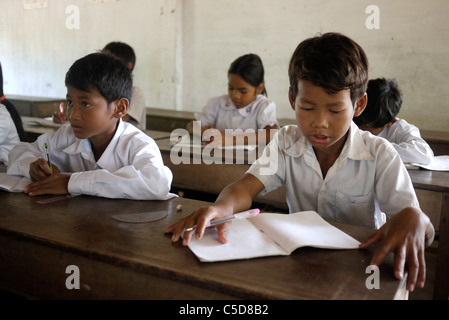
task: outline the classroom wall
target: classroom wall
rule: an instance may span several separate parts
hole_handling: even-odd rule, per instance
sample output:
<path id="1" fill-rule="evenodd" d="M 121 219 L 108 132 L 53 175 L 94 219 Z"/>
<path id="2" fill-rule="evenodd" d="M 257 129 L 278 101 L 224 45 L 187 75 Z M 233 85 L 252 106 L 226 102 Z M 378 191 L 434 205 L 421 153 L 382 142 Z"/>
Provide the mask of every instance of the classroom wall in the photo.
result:
<path id="1" fill-rule="evenodd" d="M 107 42 L 117 40 L 127 42 L 133 46 L 137 55 L 135 83 L 144 90 L 147 106 L 190 111 L 200 111 L 210 97 L 227 93 L 227 70 L 231 62 L 240 55 L 251 52 L 259 54 L 265 64 L 268 95 L 278 104 L 278 118 L 294 118 L 287 97 L 288 87 L 287 66 L 292 52 L 300 41 L 319 32 L 335 31 L 344 33 L 355 40 L 365 49 L 371 64 L 371 77 L 396 77 L 404 93 L 404 103 L 400 116 L 424 129 L 449 132 L 449 109 L 446 105 L 449 89 L 445 81 L 449 70 L 449 26 L 446 21 L 449 10 L 449 1 L 443 0 L 420 1 L 354 0 L 323 1 L 313 0 L 57 0 L 37 0 L 47 7 L 24 10 L 25 0 L 0 0 L 0 10 L 5 13 L 0 20 L 0 59 L 3 65 L 6 93 L 13 94 L 58 97 L 65 97 L 64 74 L 75 59 L 103 47 Z M 65 11 L 71 4 L 79 8 L 79 29 L 67 29 L 66 22 L 72 16 Z M 379 28 L 369 29 L 365 22 L 376 22 L 372 11 L 366 12 L 368 5 L 375 5 L 379 10 Z"/>

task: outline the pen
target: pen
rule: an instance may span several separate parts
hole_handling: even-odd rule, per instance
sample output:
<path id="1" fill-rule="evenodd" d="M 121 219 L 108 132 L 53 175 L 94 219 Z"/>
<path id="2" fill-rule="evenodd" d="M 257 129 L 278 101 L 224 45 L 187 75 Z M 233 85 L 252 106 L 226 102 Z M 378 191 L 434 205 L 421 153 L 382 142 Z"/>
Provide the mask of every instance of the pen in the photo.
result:
<path id="1" fill-rule="evenodd" d="M 64 103 L 60 103 L 59 109 L 60 107 L 60 112 L 63 113 L 64 111 Z"/>
<path id="2" fill-rule="evenodd" d="M 48 164 L 53 175 L 53 170 L 52 165 L 50 161 L 50 156 L 49 156 L 47 143 L 44 144 L 45 148 L 45 152 Z"/>
<path id="3" fill-rule="evenodd" d="M 221 219 L 214 220 L 210 221 L 207 227 L 209 227 L 224 223 L 229 221 L 236 220 L 241 220 L 257 216 L 260 212 L 260 209 L 253 209 L 246 211 L 234 214 L 234 215 Z M 198 226 L 194 226 L 186 229 L 185 231 L 193 231 Z"/>

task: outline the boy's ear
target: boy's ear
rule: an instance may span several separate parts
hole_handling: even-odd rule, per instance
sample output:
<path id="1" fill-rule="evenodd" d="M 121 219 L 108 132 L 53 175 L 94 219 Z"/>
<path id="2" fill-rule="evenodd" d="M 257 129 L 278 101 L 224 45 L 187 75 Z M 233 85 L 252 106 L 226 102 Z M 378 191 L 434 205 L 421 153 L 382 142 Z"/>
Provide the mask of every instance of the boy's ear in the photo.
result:
<path id="1" fill-rule="evenodd" d="M 127 114 L 127 112 L 129 105 L 129 100 L 125 98 L 121 98 L 115 101 L 115 103 L 114 118 L 121 118 Z"/>
<path id="2" fill-rule="evenodd" d="M 357 117 L 363 112 L 367 105 L 367 100 L 368 98 L 366 93 L 363 94 L 365 95 L 363 95 L 357 100 L 354 111 L 354 117 Z"/>
<path id="3" fill-rule="evenodd" d="M 288 96 L 289 96 L 289 100 L 291 107 L 293 110 L 294 111 L 296 110 L 295 105 L 295 97 L 293 95 L 293 91 L 292 93 L 291 87 L 289 87 L 289 91 Z"/>

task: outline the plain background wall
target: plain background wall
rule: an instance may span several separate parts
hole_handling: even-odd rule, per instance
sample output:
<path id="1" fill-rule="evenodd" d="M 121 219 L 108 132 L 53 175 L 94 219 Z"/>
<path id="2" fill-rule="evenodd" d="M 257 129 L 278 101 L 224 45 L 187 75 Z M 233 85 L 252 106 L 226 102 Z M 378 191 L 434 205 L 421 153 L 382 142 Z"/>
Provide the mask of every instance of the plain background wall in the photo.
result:
<path id="1" fill-rule="evenodd" d="M 231 62 L 240 55 L 251 52 L 259 54 L 264 62 L 266 85 L 269 97 L 278 104 L 278 118 L 294 118 L 287 99 L 288 86 L 287 67 L 291 54 L 299 42 L 320 32 L 336 31 L 348 35 L 364 48 L 370 61 L 372 77 L 396 77 L 404 93 L 404 104 L 399 116 L 423 129 L 449 131 L 449 108 L 446 101 L 449 95 L 449 87 L 445 81 L 449 72 L 449 26 L 447 22 L 449 0 L 414 0 L 400 1 L 378 0 L 325 0 L 110 0 L 37 0 L 47 7 L 24 10 L 24 0 L 0 0 L 0 60 L 3 64 L 6 94 L 58 97 L 65 97 L 64 77 L 67 70 L 75 60 L 86 54 L 100 49 L 110 41 L 124 41 L 133 46 L 136 52 L 135 84 L 144 90 L 147 106 L 190 111 L 201 111 L 208 98 L 227 93 L 227 70 Z M 380 29 L 368 29 L 365 23 L 372 13 L 365 10 L 370 4 L 379 7 Z M 69 30 L 65 21 L 72 16 L 65 9 L 74 4 L 79 10 L 80 29 Z"/>

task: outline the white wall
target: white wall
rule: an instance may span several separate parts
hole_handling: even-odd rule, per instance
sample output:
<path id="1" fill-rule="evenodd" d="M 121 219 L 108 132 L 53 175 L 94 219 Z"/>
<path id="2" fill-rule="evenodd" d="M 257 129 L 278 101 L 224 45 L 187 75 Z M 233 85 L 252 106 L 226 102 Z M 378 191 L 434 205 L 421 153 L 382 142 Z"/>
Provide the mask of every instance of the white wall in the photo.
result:
<path id="1" fill-rule="evenodd" d="M 424 129 L 449 131 L 449 109 L 446 105 L 449 89 L 445 81 L 449 72 L 449 26 L 447 22 L 449 0 L 408 1 L 368 0 L 194 0 L 48 0 L 46 9 L 24 10 L 22 0 L 0 0 L 0 58 L 4 71 L 6 92 L 12 94 L 65 97 L 64 74 L 74 60 L 88 53 L 101 48 L 108 42 L 118 40 L 126 42 L 133 46 L 137 55 L 135 83 L 145 91 L 147 106 L 171 109 L 200 111 L 209 97 L 225 93 L 227 88 L 226 74 L 230 63 L 240 55 L 251 52 L 259 54 L 265 64 L 268 95 L 278 104 L 278 118 L 293 118 L 287 99 L 288 82 L 287 67 L 291 54 L 300 41 L 319 32 L 338 31 L 350 36 L 365 49 L 371 64 L 371 77 L 396 77 L 404 93 L 404 104 L 400 116 Z M 68 30 L 65 25 L 68 15 L 64 11 L 70 4 L 80 8 L 80 30 Z M 367 30 L 365 22 L 369 15 L 364 10 L 373 3 L 380 9 L 380 29 Z"/>

